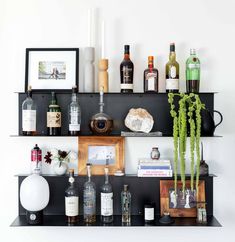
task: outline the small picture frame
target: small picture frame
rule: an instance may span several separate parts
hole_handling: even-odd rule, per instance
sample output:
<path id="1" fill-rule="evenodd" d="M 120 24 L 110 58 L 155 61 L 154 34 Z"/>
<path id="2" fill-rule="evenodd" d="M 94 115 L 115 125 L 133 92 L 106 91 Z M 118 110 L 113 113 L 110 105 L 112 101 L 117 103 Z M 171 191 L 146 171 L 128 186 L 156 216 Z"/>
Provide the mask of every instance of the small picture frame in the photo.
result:
<path id="1" fill-rule="evenodd" d="M 161 214 L 162 216 L 165 212 L 169 212 L 171 217 L 197 217 L 197 205 L 198 201 L 201 202 L 205 202 L 205 183 L 204 179 L 199 181 L 198 192 L 198 197 L 196 197 L 196 190 L 191 191 L 190 186 L 190 180 L 186 180 L 186 185 L 185 192 L 184 196 L 182 196 L 183 192 L 182 191 L 182 182 L 180 181 L 177 182 L 177 197 L 175 196 L 174 185 L 174 180 L 160 180 L 160 204 Z M 195 183 L 194 186 L 195 188 Z"/>
<path id="2" fill-rule="evenodd" d="M 71 90 L 73 86 L 79 86 L 79 48 L 27 48 L 26 51 L 25 77 L 25 93 L 30 85 L 34 92 L 48 92 L 53 91 L 60 92 L 68 90 Z"/>
<path id="3" fill-rule="evenodd" d="M 113 175 L 118 170 L 124 172 L 124 137 L 111 137 L 93 136 L 91 137 L 87 136 L 79 137 L 78 158 L 78 175 L 86 175 L 86 167 L 87 163 L 92 163 L 92 175 L 104 175 L 104 167 L 108 166 L 109 170 L 109 175 Z"/>

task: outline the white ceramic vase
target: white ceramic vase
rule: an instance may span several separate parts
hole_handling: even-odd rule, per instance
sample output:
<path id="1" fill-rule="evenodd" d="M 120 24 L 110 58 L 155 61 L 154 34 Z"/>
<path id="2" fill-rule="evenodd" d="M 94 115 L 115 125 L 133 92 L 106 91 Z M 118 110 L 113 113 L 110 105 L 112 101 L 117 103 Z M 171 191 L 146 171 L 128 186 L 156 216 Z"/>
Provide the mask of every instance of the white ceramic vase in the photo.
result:
<path id="1" fill-rule="evenodd" d="M 67 162 L 61 161 L 62 162 L 58 161 L 54 164 L 54 172 L 58 175 L 62 175 L 66 174 L 68 167 L 68 166 Z"/>

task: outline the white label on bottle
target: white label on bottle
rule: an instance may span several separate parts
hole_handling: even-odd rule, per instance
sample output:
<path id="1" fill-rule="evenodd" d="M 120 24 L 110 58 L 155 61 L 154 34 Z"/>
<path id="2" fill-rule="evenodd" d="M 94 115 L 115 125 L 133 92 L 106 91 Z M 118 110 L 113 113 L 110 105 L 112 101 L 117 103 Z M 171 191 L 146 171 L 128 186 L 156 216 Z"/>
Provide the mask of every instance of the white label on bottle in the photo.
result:
<path id="1" fill-rule="evenodd" d="M 170 69 L 170 74 L 171 78 L 175 78 L 176 76 L 176 67 L 175 66 L 171 66 Z"/>
<path id="2" fill-rule="evenodd" d="M 80 131 L 80 124 L 69 124 L 69 131 Z"/>
<path id="3" fill-rule="evenodd" d="M 166 90 L 179 90 L 179 79 L 166 79 Z"/>
<path id="4" fill-rule="evenodd" d="M 36 110 L 23 110 L 22 115 L 22 127 L 23 131 L 36 131 Z"/>
<path id="5" fill-rule="evenodd" d="M 152 73 L 148 73 L 147 75 L 148 87 L 148 91 L 155 91 L 155 84 L 156 74 Z"/>
<path id="6" fill-rule="evenodd" d="M 190 63 L 192 64 L 188 64 L 188 68 L 192 69 L 196 69 L 200 68 L 200 64 L 198 63 Z"/>
<path id="7" fill-rule="evenodd" d="M 70 120 L 71 124 L 78 124 L 78 112 L 76 111 L 73 111 L 71 112 L 70 113 L 71 122 Z"/>
<path id="8" fill-rule="evenodd" d="M 109 216 L 113 215 L 113 193 L 101 193 L 101 215 L 104 216 Z"/>
<path id="9" fill-rule="evenodd" d="M 154 208 L 145 208 L 145 220 L 154 220 Z"/>
<path id="10" fill-rule="evenodd" d="M 61 112 L 47 112 L 47 127 L 61 127 Z"/>
<path id="11" fill-rule="evenodd" d="M 66 216 L 78 216 L 79 212 L 79 198 L 76 196 L 73 196 L 69 197 L 65 197 L 65 212 Z"/>
<path id="12" fill-rule="evenodd" d="M 132 89 L 133 91 L 133 84 L 121 84 L 121 89 Z"/>

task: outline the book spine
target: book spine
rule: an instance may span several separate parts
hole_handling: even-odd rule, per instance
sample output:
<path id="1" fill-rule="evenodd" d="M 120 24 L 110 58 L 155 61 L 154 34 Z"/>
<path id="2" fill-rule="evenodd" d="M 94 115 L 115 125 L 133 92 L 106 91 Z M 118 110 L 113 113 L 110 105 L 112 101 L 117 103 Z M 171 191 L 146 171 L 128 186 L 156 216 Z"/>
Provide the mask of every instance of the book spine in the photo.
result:
<path id="1" fill-rule="evenodd" d="M 170 170 L 171 168 L 171 166 L 165 166 L 167 165 L 163 166 L 152 166 L 154 165 L 150 166 L 140 165 L 139 168 L 140 169 L 146 170 L 144 169 L 149 170 L 157 170 L 155 169 L 160 170 Z"/>
<path id="2" fill-rule="evenodd" d="M 173 172 L 171 171 L 173 170 L 138 170 L 138 177 L 172 177 Z"/>

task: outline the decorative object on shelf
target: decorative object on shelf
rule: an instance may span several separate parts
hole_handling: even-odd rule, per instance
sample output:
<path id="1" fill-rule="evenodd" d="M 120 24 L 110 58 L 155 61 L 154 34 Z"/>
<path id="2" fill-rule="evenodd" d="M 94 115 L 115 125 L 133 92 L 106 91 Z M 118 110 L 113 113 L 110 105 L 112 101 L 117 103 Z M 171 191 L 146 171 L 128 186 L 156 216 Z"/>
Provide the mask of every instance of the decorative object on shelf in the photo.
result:
<path id="1" fill-rule="evenodd" d="M 109 91 L 109 82 L 107 68 L 108 70 L 108 59 L 101 59 L 99 62 L 99 70 L 98 81 L 98 85 L 99 91 L 102 87 L 105 94 L 106 93 Z"/>
<path id="2" fill-rule="evenodd" d="M 78 76 L 79 66 L 79 48 L 26 48 L 26 67 L 25 74 L 26 72 L 25 81 L 25 93 L 29 85 L 33 86 L 33 91 L 52 91 L 70 90 L 73 85 L 78 86 L 78 82 L 79 74 Z"/>
<path id="3" fill-rule="evenodd" d="M 213 117 L 211 113 L 208 109 L 205 109 L 201 110 L 201 116 L 202 120 L 201 127 L 201 134 L 204 136 L 213 136 L 216 128 L 217 127 L 221 124 L 223 120 L 223 116 L 219 111 L 213 110 L 213 112 L 219 114 L 220 117 L 220 121 L 216 124 L 215 124 Z"/>
<path id="4" fill-rule="evenodd" d="M 171 217 L 169 212 L 164 212 L 163 215 L 159 220 L 160 224 L 169 225 L 174 223 L 174 219 Z"/>
<path id="5" fill-rule="evenodd" d="M 31 151 L 31 162 L 30 169 L 32 174 L 35 173 L 41 174 L 42 168 L 42 151 L 38 146 L 36 143 L 35 146 Z"/>
<path id="6" fill-rule="evenodd" d="M 57 100 L 55 92 L 52 92 L 51 95 L 51 101 L 48 107 L 47 116 L 47 132 L 48 136 L 57 136 L 61 135 L 61 109 L 59 105 L 57 104 Z"/>
<path id="7" fill-rule="evenodd" d="M 121 136 L 126 137 L 161 137 L 163 136 L 162 132 L 159 131 L 147 133 L 133 132 L 131 132 L 121 131 Z"/>
<path id="8" fill-rule="evenodd" d="M 121 193 L 121 198 L 122 214 L 122 223 L 128 225 L 131 223 L 131 194 L 128 188 L 128 185 L 124 185 L 123 191 Z"/>
<path id="9" fill-rule="evenodd" d="M 160 153 L 158 147 L 153 147 L 150 155 L 151 159 L 155 160 L 159 160 L 160 156 Z"/>
<path id="10" fill-rule="evenodd" d="M 69 135 L 73 136 L 77 136 L 80 132 L 81 118 L 81 109 L 80 105 L 78 101 L 78 93 L 77 95 L 78 90 L 76 86 L 75 85 L 72 89 L 72 93 L 71 102 L 68 107 L 68 115 L 69 125 L 68 129 L 69 131 Z"/>
<path id="11" fill-rule="evenodd" d="M 43 220 L 43 209 L 48 205 L 49 201 L 50 192 L 49 191 L 49 187 L 48 183 L 45 178 L 36 173 L 33 174 L 25 178 L 21 184 L 20 189 L 20 200 L 21 204 L 26 210 L 26 219 L 29 224 L 34 225 L 38 224 L 42 224 Z"/>
<path id="12" fill-rule="evenodd" d="M 104 103 L 103 100 L 103 88 L 101 88 L 100 93 L 100 94 L 99 113 L 97 113 L 91 117 L 90 126 L 91 131 L 95 134 L 98 135 L 107 135 L 112 131 L 113 127 L 113 119 L 107 114 L 103 112 Z"/>
<path id="13" fill-rule="evenodd" d="M 186 64 L 186 89 L 187 93 L 199 93 L 200 81 L 200 61 L 196 55 L 196 50 L 194 49 L 190 49 L 190 57 L 187 59 Z"/>
<path id="14" fill-rule="evenodd" d="M 133 85 L 134 69 L 134 65 L 130 58 L 130 45 L 124 45 L 124 58 L 120 65 L 120 74 L 121 83 L 120 85 L 122 94 L 123 93 L 133 93 Z"/>
<path id="15" fill-rule="evenodd" d="M 68 163 L 77 160 L 77 155 L 75 152 L 71 151 L 67 152 L 68 151 L 63 151 L 55 149 L 50 150 L 52 151 L 48 151 L 44 158 L 46 163 L 51 164 L 54 160 L 53 169 L 56 175 L 64 175 L 67 171 L 68 167 Z"/>
<path id="16" fill-rule="evenodd" d="M 197 223 L 202 224 L 206 224 L 207 222 L 207 216 L 206 207 L 206 203 L 204 202 L 197 202 Z"/>
<path id="17" fill-rule="evenodd" d="M 145 223 L 146 223 L 150 224 L 153 223 L 155 218 L 154 217 L 154 204 L 153 204 L 149 203 L 151 204 L 146 204 L 144 207 L 144 217 Z"/>
<path id="18" fill-rule="evenodd" d="M 183 189 L 183 183 L 179 181 L 177 182 L 177 186 L 178 188 L 176 193 L 175 194 L 174 181 L 172 180 L 160 180 L 160 203 L 161 217 L 164 213 L 165 212 L 169 212 L 172 217 L 196 217 L 197 215 L 197 208 L 196 210 L 197 201 L 205 202 L 205 181 L 201 179 L 199 182 L 198 188 L 197 192 L 196 189 L 192 190 L 191 189 L 191 184 L 190 180 L 186 180 L 186 187 L 184 192 Z"/>
<path id="19" fill-rule="evenodd" d="M 74 173 L 74 169 L 70 169 L 69 172 L 69 186 L 65 191 L 65 214 L 67 217 L 68 224 L 75 224 L 78 222 L 79 208 L 79 202 L 78 189 L 75 182 Z"/>
<path id="20" fill-rule="evenodd" d="M 29 86 L 27 92 L 27 96 L 25 100 L 23 101 L 22 106 L 22 134 L 28 136 L 34 135 L 36 134 L 37 112 L 37 106 L 35 102 L 32 98 L 32 90 L 31 86 Z"/>
<path id="21" fill-rule="evenodd" d="M 117 170 L 114 174 L 114 176 L 124 176 L 124 172 L 121 170 Z"/>
<path id="22" fill-rule="evenodd" d="M 78 147 L 79 151 L 78 164 L 78 175 L 86 175 L 86 170 L 87 162 L 92 164 L 92 170 L 94 175 L 104 175 L 104 168 L 108 165 L 110 175 L 114 175 L 117 170 L 124 172 L 124 137 L 104 137 L 90 136 L 88 137 L 79 137 L 79 143 Z"/>
<path id="23" fill-rule="evenodd" d="M 187 123 L 189 123 L 190 146 L 191 164 L 190 166 L 191 170 L 191 189 L 193 192 L 194 186 L 194 178 L 195 150 L 196 152 L 196 191 L 198 191 L 199 177 L 200 155 L 200 148 L 201 126 L 201 112 L 204 107 L 204 105 L 197 94 L 186 94 L 182 93 L 178 94 L 168 93 L 168 101 L 171 109 L 170 113 L 173 119 L 173 128 L 174 150 L 174 166 L 175 194 L 177 191 L 177 182 L 178 160 L 178 152 L 180 156 L 180 167 L 182 186 L 183 194 L 185 191 L 185 159 L 187 139 Z M 174 99 L 175 97 L 179 97 L 179 107 L 178 111 L 175 110 L 176 104 L 175 106 Z"/>
<path id="24" fill-rule="evenodd" d="M 159 76 L 158 71 L 155 67 L 154 69 L 154 56 L 148 56 L 148 67 L 144 72 L 144 92 L 149 92 L 158 93 L 158 82 Z"/>
<path id="25" fill-rule="evenodd" d="M 141 132 L 148 133 L 152 130 L 154 122 L 153 118 L 148 112 L 146 109 L 139 108 L 135 109 L 133 108 L 131 109 L 130 109 L 125 119 L 125 126 L 131 130 L 135 132 Z"/>
<path id="26" fill-rule="evenodd" d="M 201 157 L 199 170 L 200 172 L 200 176 L 208 176 L 209 174 L 209 167 L 207 163 L 205 161 L 203 157 L 203 144 L 201 141 Z"/>
<path id="27" fill-rule="evenodd" d="M 84 65 L 84 92 L 94 92 L 95 90 L 95 68 L 94 64 L 95 56 L 95 48 L 93 47 L 86 47 L 84 53 L 85 64 Z"/>

